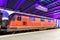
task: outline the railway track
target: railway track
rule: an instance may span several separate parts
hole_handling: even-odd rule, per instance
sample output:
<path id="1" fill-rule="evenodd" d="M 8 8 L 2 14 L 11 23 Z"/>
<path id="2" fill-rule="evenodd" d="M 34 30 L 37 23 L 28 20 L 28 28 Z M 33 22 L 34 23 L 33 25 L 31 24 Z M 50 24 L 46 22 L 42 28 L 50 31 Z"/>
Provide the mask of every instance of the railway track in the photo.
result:
<path id="1" fill-rule="evenodd" d="M 41 31 L 45 31 L 43 30 L 36 29 L 34 30 L 25 30 L 21 31 L 11 32 L 0 32 L 0 36 L 5 35 L 13 34 L 22 33 L 30 32 Z M 47 30 L 53 30 L 55 28 L 51 29 L 44 29 Z M 57 29 L 56 27 L 55 29 Z"/>

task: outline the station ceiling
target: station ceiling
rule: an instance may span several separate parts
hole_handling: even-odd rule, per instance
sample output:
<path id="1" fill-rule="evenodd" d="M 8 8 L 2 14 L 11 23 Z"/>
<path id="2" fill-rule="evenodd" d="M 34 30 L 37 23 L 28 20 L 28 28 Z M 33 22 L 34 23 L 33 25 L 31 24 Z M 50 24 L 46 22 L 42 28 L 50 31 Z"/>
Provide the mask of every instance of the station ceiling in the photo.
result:
<path id="1" fill-rule="evenodd" d="M 6 8 L 9 9 L 22 12 L 33 14 L 39 15 L 42 16 L 47 16 L 48 17 L 60 19 L 60 0 L 0 0 L 0 7 L 6 9 Z M 38 4 L 47 8 L 48 8 L 48 12 L 45 12 L 41 10 L 39 10 L 35 8 L 35 4 Z"/>

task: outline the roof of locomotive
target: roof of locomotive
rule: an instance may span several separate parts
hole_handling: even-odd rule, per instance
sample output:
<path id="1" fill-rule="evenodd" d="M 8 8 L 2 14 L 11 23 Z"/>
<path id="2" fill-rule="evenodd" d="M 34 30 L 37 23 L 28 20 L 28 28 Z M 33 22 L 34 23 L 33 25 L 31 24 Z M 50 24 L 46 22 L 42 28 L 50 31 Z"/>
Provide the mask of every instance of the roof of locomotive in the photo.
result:
<path id="1" fill-rule="evenodd" d="M 53 18 L 49 18 L 39 17 L 30 15 L 26 15 L 15 13 L 12 14 L 8 17 L 16 16 L 14 15 L 21 16 L 25 16 L 37 18 L 42 18 L 51 20 Z"/>
<path id="2" fill-rule="evenodd" d="M 8 16 L 10 17 L 11 16 L 16 16 L 14 15 L 21 16 L 27 16 L 32 17 L 41 18 L 39 17 L 28 15 L 26 15 L 15 13 L 12 14 Z"/>

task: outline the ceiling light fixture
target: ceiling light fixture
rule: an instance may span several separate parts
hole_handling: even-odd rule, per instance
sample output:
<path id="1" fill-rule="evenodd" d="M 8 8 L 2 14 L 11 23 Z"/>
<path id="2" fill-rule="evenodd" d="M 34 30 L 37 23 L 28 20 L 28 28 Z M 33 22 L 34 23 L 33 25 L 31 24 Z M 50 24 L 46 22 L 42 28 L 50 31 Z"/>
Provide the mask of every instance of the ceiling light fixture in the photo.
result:
<path id="1" fill-rule="evenodd" d="M 45 7 L 38 4 L 36 4 L 35 7 L 36 9 L 46 12 L 48 12 L 48 8 Z"/>

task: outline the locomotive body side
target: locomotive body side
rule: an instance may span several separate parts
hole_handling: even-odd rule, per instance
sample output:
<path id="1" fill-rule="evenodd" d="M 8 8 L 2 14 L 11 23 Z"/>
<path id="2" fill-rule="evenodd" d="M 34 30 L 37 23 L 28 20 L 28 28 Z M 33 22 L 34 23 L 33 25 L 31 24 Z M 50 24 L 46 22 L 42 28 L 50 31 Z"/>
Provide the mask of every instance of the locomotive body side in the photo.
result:
<path id="1" fill-rule="evenodd" d="M 44 29 L 51 28 L 55 28 L 55 24 L 54 20 L 52 20 L 48 21 L 48 19 L 40 18 L 27 16 L 16 15 L 15 14 L 9 22 L 7 27 L 9 28 L 22 30 L 26 30 L 37 29 Z"/>

